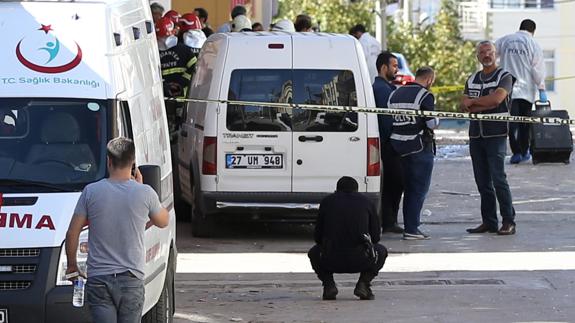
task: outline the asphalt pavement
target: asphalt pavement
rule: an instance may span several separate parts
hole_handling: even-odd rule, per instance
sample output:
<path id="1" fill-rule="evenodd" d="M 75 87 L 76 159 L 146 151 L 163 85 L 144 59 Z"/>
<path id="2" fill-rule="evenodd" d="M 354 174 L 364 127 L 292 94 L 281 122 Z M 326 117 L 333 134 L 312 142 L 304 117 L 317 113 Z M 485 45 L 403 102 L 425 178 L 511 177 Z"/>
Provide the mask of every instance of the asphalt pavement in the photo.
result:
<path id="1" fill-rule="evenodd" d="M 517 235 L 499 236 L 495 234 L 468 235 L 464 229 L 480 224 L 479 199 L 475 185 L 464 132 L 443 132 L 434 169 L 431 189 L 424 207 L 422 229 L 431 235 L 431 239 L 423 241 L 405 241 L 397 234 L 382 234 L 382 242 L 391 252 L 386 264 L 373 284 L 375 301 L 359 301 L 352 293 L 358 275 L 335 275 L 340 292 L 336 301 L 321 301 L 321 283 L 315 278 L 305 254 L 312 244 L 312 225 L 259 224 L 225 222 L 218 237 L 207 239 L 191 238 L 189 223 L 178 223 L 178 272 L 176 276 L 176 322 L 453 322 L 575 322 L 575 206 L 575 187 L 574 164 L 533 164 L 505 165 L 517 213 Z"/>

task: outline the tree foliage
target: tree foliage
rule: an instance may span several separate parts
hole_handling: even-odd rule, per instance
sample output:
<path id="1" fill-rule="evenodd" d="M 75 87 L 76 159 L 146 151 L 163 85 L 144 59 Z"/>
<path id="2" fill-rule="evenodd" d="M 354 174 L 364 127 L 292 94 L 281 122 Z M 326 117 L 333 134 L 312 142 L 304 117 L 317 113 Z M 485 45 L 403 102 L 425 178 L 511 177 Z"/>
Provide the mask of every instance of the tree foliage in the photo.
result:
<path id="1" fill-rule="evenodd" d="M 294 21 L 296 16 L 303 13 L 309 15 L 312 19 L 314 24 L 320 23 L 321 31 L 337 33 L 348 33 L 349 29 L 356 24 L 360 23 L 365 25 L 369 29 L 374 25 L 375 17 L 372 11 L 375 5 L 375 0 L 364 0 L 353 3 L 343 0 L 279 0 L 279 10 L 276 19 L 288 19 Z"/>
<path id="2" fill-rule="evenodd" d="M 469 75 L 474 72 L 477 66 L 475 55 L 475 48 L 472 42 L 463 40 L 460 32 L 456 0 L 442 0 L 440 13 L 438 15 L 435 23 L 427 26 L 415 26 L 411 24 L 390 24 L 388 41 L 389 49 L 395 52 L 401 52 L 408 59 L 412 72 L 423 66 L 431 66 L 436 72 L 436 79 L 435 86 L 463 85 Z M 462 91 L 436 94 L 436 101 L 437 109 L 445 111 L 457 109 L 460 95 Z"/>

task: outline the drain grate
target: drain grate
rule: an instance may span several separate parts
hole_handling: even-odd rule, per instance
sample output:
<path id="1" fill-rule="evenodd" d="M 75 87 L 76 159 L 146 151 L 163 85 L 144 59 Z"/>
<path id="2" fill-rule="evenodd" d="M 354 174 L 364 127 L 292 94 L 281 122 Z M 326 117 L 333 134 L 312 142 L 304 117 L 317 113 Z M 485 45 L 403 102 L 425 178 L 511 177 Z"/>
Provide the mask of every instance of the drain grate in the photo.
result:
<path id="1" fill-rule="evenodd" d="M 433 286 L 466 285 L 505 285 L 505 281 L 498 279 L 431 279 L 427 280 L 395 280 L 391 281 L 387 280 L 375 280 L 371 285 L 392 286 Z"/>

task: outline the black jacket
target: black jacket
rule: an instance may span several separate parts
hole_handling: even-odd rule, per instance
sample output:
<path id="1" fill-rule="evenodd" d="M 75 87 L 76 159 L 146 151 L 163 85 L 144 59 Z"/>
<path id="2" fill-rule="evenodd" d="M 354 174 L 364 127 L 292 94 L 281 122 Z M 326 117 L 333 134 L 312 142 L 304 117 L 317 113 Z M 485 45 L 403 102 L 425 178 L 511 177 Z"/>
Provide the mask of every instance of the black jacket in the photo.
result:
<path id="1" fill-rule="evenodd" d="M 380 240 L 381 224 L 374 205 L 365 197 L 359 193 L 336 192 L 326 197 L 321 203 L 315 229 L 314 239 L 317 244 L 334 251 L 355 248 L 363 244 L 361 238 L 363 234 L 369 234 L 374 244 Z"/>

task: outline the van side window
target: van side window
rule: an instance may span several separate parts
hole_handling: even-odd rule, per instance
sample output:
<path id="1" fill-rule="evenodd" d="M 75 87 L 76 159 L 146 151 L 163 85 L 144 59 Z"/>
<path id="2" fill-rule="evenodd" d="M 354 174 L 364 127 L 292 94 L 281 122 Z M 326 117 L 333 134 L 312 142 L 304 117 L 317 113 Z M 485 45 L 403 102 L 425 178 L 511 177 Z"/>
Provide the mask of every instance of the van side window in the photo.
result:
<path id="1" fill-rule="evenodd" d="M 292 101 L 292 84 L 291 77 L 292 71 L 288 69 L 284 70 L 263 70 L 256 69 L 252 70 L 236 70 L 232 72 L 231 76 L 228 100 L 233 100 L 259 102 L 284 103 Z M 228 130 L 235 131 L 291 131 L 291 109 L 287 108 L 282 108 L 242 105 L 233 105 L 229 104 L 227 108 L 227 117 L 226 122 Z"/>
<path id="2" fill-rule="evenodd" d="M 294 102 L 301 103 L 324 105 L 353 106 L 357 106 L 357 96 L 353 73 L 346 70 L 294 70 L 293 76 L 294 82 Z M 357 113 L 349 112 L 331 112 L 296 109 L 293 114 L 293 131 L 300 131 L 325 132 L 353 132 L 358 129 L 357 118 Z"/>

